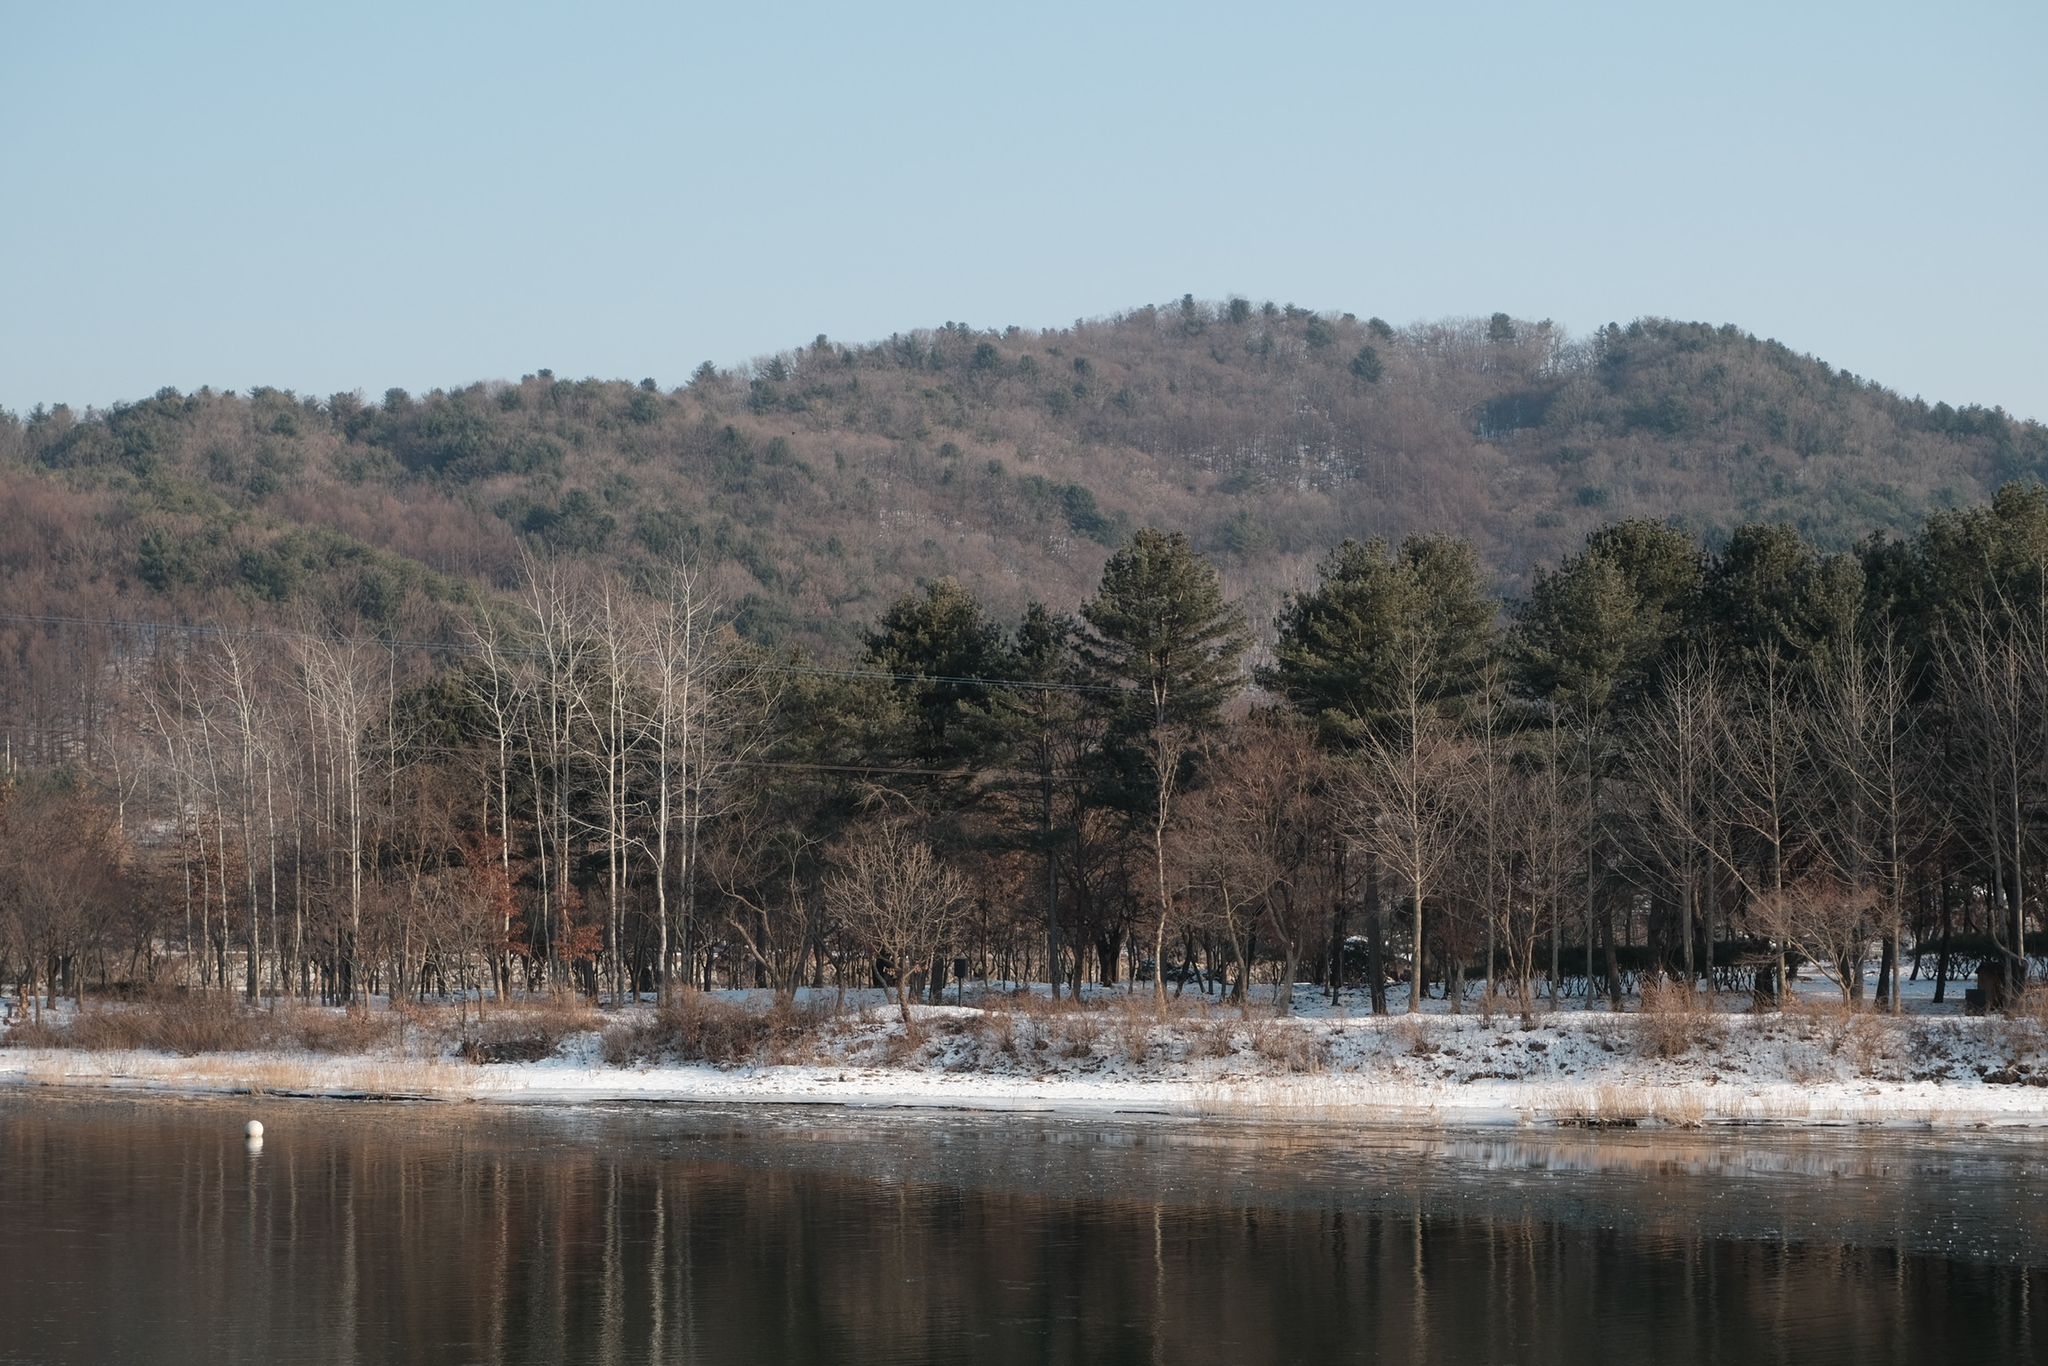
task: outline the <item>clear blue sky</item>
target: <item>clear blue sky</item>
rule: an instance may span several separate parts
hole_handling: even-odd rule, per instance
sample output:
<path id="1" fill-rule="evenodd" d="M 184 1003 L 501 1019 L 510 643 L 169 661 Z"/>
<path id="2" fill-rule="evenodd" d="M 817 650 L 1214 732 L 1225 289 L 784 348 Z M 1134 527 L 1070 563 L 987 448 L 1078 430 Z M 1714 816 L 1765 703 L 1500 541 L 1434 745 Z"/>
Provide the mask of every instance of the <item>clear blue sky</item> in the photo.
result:
<path id="1" fill-rule="evenodd" d="M 939 323 L 1050 325 L 1179 296 L 1268 298 L 1401 321 L 1503 310 L 1586 329 L 1647 314 L 1736 323 L 1904 391 L 2047 418 L 2048 8 L 2036 0 L 1938 4 L 1501 5 L 581 4 L 124 5 L 0 0 L 0 406 L 102 403 L 175 387 L 416 390 L 536 370 L 680 383 L 701 359 L 731 364 L 823 334 L 854 341 Z"/>

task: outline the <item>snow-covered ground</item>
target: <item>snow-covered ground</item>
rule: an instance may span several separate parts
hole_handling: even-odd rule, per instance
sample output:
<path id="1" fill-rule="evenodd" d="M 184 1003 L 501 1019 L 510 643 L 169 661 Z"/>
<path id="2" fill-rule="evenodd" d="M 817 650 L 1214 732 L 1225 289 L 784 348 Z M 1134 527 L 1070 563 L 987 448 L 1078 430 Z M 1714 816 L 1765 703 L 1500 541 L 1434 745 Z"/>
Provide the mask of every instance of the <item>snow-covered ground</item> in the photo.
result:
<path id="1" fill-rule="evenodd" d="M 915 1039 L 876 993 L 849 993 L 841 1012 L 727 1066 L 678 1062 L 620 1047 L 621 1034 L 651 1020 L 650 1006 L 624 1006 L 571 1029 L 541 1061 L 479 1064 L 463 1060 L 430 1029 L 356 1057 L 297 1052 L 173 1054 L 0 1047 L 0 1085 L 92 1087 L 174 1093 L 260 1093 L 560 1104 L 608 1101 L 765 1102 L 1237 1117 L 1422 1127 L 1528 1124 L 1869 1124 L 1943 1128 L 2048 1124 L 2048 1027 L 2028 1021 L 1929 1013 L 1924 1005 L 1904 1019 L 1810 1007 L 1787 1013 L 1736 1013 L 1748 998 L 1731 998 L 1721 1010 L 1649 1015 L 1561 1009 L 1523 1030 L 1513 1013 L 1451 1015 L 1434 999 L 1423 1019 L 1366 1015 L 1362 999 L 1334 1006 L 1304 988 L 1288 1018 L 1183 1000 L 1171 1021 L 1155 1019 L 1147 996 L 1113 992 L 1079 1012 L 995 993 L 963 1005 L 919 1006 Z M 765 1008 L 765 994 L 721 993 L 721 1004 Z M 517 1008 L 497 1016 L 500 1031 L 519 1029 Z"/>

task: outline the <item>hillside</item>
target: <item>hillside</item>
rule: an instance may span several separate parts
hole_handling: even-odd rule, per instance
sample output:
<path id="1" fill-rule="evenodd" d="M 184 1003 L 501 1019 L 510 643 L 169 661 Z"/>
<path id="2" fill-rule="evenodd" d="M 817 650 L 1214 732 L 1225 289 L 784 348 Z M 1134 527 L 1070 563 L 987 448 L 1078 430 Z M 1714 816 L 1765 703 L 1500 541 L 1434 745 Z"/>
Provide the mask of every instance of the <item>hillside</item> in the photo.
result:
<path id="1" fill-rule="evenodd" d="M 1263 627 L 1279 595 L 1342 537 L 1444 529 L 1470 538 L 1507 593 L 1601 522 L 1629 514 L 1673 518 L 1711 538 L 1746 520 L 1789 520 L 1826 545 L 1912 524 L 1930 508 L 1984 498 L 2003 481 L 2048 473 L 2048 429 L 1985 409 L 1926 404 L 1734 328 L 1646 319 L 1575 341 L 1550 325 L 1496 318 L 1408 326 L 1234 300 L 1219 306 L 1188 300 L 1043 332 L 948 325 L 859 346 L 817 341 L 728 372 L 705 365 L 683 386 L 531 376 L 413 397 L 169 391 L 103 412 L 0 414 L 0 597 L 18 612 L 271 619 L 312 606 L 433 630 L 431 603 L 466 582 L 508 582 L 525 543 L 629 566 L 688 556 L 707 563 L 755 637 L 831 650 L 853 639 L 890 599 L 918 580 L 952 573 L 1008 615 L 1034 597 L 1070 607 L 1091 587 L 1108 548 L 1140 523 L 1189 529 Z"/>

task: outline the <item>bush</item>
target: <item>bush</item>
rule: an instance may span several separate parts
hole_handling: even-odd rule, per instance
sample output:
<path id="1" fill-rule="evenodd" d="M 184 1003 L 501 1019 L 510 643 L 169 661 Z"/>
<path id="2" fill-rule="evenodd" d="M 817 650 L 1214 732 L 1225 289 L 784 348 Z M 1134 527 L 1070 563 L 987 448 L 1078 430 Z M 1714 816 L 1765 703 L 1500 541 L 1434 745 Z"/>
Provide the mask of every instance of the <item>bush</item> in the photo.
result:
<path id="1" fill-rule="evenodd" d="M 190 1056 L 204 1053 L 301 1050 L 321 1054 L 363 1054 L 393 1042 L 405 1021 L 424 1022 L 428 1017 L 415 1006 L 397 1012 L 377 1011 L 359 1003 L 342 1009 L 304 1005 L 288 1000 L 274 1002 L 266 1008 L 250 1008 L 237 994 L 170 990 L 126 1002 L 93 1004 L 66 1019 L 20 1024 L 6 1038 L 14 1046 L 82 1049 L 92 1051 L 154 1051 Z"/>
<path id="2" fill-rule="evenodd" d="M 1640 1050 L 1646 1057 L 1675 1058 L 1690 1052 L 1712 1026 L 1710 1011 L 1700 994 L 1685 983 L 1651 981 L 1644 984 L 1641 994 L 1637 1039 Z"/>
<path id="3" fill-rule="evenodd" d="M 1439 1051 L 1424 1017 L 1413 1015 L 1407 1015 L 1394 1025 L 1392 1030 L 1401 1048 L 1410 1055 L 1420 1057 L 1430 1056 Z"/>
<path id="4" fill-rule="evenodd" d="M 600 1017 L 586 1002 L 578 999 L 501 1010 L 479 1021 L 457 1046 L 460 1055 L 477 1064 L 539 1061 L 552 1056 L 566 1039 L 597 1030 Z"/>
<path id="5" fill-rule="evenodd" d="M 1233 1050 L 1234 1027 L 1221 1021 L 1208 1021 L 1192 1027 L 1188 1034 L 1187 1056 L 1191 1059 L 1228 1057 Z"/>
<path id="6" fill-rule="evenodd" d="M 1002 1056 L 1014 1058 L 1018 1053 L 1018 1022 L 1016 1014 L 1006 1008 L 985 1008 L 977 1021 L 985 1044 Z"/>
<path id="7" fill-rule="evenodd" d="M 1074 1059 L 1091 1058 L 1104 1032 L 1103 1020 L 1099 1014 L 1082 1011 L 1075 1011 L 1055 1018 L 1054 1034 L 1060 1041 L 1059 1055 Z"/>
<path id="8" fill-rule="evenodd" d="M 40 1024 L 25 1023 L 11 1032 L 9 1041 L 17 1045 L 107 1051 L 157 1051 L 189 1056 L 201 1053 L 247 1051 L 272 1044 L 275 1024 L 260 1014 L 244 1010 L 233 997 L 222 993 L 171 992 L 131 1004 L 90 1006 L 60 1024 L 47 1019 Z"/>
<path id="9" fill-rule="evenodd" d="M 819 1029 L 830 1016 L 829 1010 L 778 999 L 766 1012 L 716 1000 L 691 990 L 659 1008 L 651 1019 L 606 1030 L 604 1044 L 606 1062 L 617 1066 L 652 1061 L 707 1062 L 724 1068 L 752 1062 L 784 1062 L 801 1056 L 816 1046 Z"/>
<path id="10" fill-rule="evenodd" d="M 1263 1019 L 1249 1025 L 1251 1048 L 1262 1059 L 1285 1071 L 1298 1073 L 1319 1072 L 1327 1067 L 1331 1054 L 1331 1044 L 1323 1034 L 1309 1027 L 1279 1019 Z"/>
<path id="11" fill-rule="evenodd" d="M 2008 1069 L 2048 1063 L 2048 990 L 2039 985 L 2029 985 L 1989 1027 L 1990 1036 L 1998 1045 Z"/>
<path id="12" fill-rule="evenodd" d="M 362 1054 L 389 1043 L 396 1034 L 400 1021 L 389 1013 L 374 1011 L 361 1003 L 337 1011 L 331 1008 L 291 1006 L 272 1017 L 293 1046 L 310 1052 L 326 1054 Z"/>
<path id="13" fill-rule="evenodd" d="M 1153 1027 L 1156 1021 L 1156 1012 L 1148 997 L 1142 1003 L 1135 997 L 1126 997 L 1118 1006 L 1113 1016 L 1112 1029 L 1117 1046 L 1132 1063 L 1143 1063 L 1150 1055 L 1153 1045 Z"/>

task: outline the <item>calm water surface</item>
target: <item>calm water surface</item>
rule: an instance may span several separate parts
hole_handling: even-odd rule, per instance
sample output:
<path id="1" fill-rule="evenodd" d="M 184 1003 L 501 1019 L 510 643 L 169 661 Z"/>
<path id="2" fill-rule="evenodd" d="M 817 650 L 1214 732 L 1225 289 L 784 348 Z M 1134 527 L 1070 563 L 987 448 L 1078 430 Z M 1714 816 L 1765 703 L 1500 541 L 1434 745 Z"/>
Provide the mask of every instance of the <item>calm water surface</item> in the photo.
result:
<path id="1" fill-rule="evenodd" d="M 1212 1362 L 1589 1363 L 1988 1364 L 2048 1361 L 2048 1150 L 2035 1138 L 1908 1139 L 1597 1136 L 1403 1138 L 1153 1122 L 689 1107 L 554 1112 L 279 1102 L 181 1103 L 0 1099 L 0 1361 L 45 1363 L 602 1362 Z M 262 1152 L 247 1153 L 239 1129 L 254 1114 L 270 1127 Z"/>

